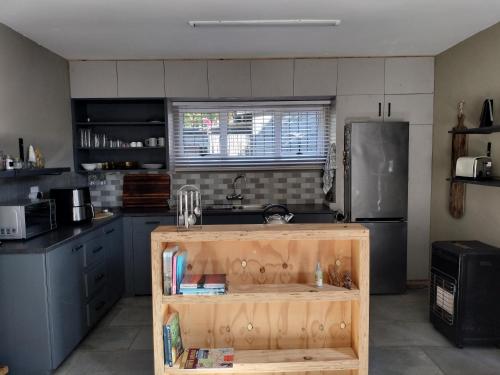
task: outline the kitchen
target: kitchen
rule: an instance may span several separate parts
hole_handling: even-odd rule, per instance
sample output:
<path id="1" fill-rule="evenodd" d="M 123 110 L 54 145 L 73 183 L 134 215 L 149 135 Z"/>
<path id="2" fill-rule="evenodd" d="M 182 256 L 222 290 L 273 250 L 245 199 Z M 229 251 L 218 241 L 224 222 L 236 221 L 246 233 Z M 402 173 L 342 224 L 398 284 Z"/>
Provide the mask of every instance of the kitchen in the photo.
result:
<path id="1" fill-rule="evenodd" d="M 458 214 L 449 212 L 451 133 L 459 115 L 467 128 L 478 128 L 485 99 L 498 100 L 498 68 L 499 6 L 492 1 L 488 11 L 460 1 L 462 8 L 445 1 L 439 8 L 459 20 L 469 19 L 467 26 L 444 28 L 431 3 L 389 10 L 393 3 L 365 9 L 319 2 L 306 11 L 295 3 L 287 13 L 276 7 L 264 19 L 288 19 L 289 24 L 263 25 L 258 3 L 247 5 L 245 20 L 256 19 L 255 25 L 189 25 L 188 20 L 241 19 L 231 12 L 211 13 L 205 4 L 198 4 L 203 13 L 152 2 L 147 10 L 129 1 L 117 15 L 110 6 L 90 2 L 87 9 L 53 0 L 48 6 L 53 15 L 43 14 L 36 2 L 24 1 L 0 6 L 0 77 L 0 149 L 6 165 L 23 168 L 0 171 L 0 205 L 38 197 L 55 198 L 57 229 L 48 217 L 50 231 L 26 240 L 2 238 L 0 249 L 0 298 L 6 305 L 0 315 L 0 367 L 9 366 L 9 374 L 153 373 L 152 282 L 151 232 L 160 225 L 173 226 L 186 222 L 179 203 L 179 190 L 187 184 L 197 187 L 202 212 L 195 223 L 209 229 L 211 225 L 260 224 L 267 220 L 317 226 L 355 221 L 370 229 L 370 282 L 369 373 L 486 374 L 500 372 L 499 351 L 493 347 L 456 349 L 430 320 L 431 244 L 438 241 L 477 240 L 493 246 L 500 246 L 496 232 L 498 205 L 493 180 L 459 185 Z M 468 151 L 459 156 L 485 155 L 489 141 L 494 166 L 498 149 L 493 130 L 499 118 L 491 111 L 492 127 L 477 135 L 468 135 Z M 407 179 L 390 181 L 373 176 L 378 161 L 395 157 L 396 171 Z M 394 25 L 386 31 L 371 19 L 372 36 L 356 12 L 373 12 Z M 393 21 L 398 17 L 415 26 L 414 13 L 430 17 L 428 30 L 405 28 Z M 398 202 L 397 210 L 378 218 L 377 197 L 391 197 L 382 207 Z M 386 226 L 392 221 L 399 229 L 381 240 L 375 237 L 377 221 Z M 375 133 L 358 142 L 354 135 L 357 124 L 368 124 Z M 123 24 L 121 18 L 149 23 L 143 32 Z M 326 24 L 295 24 L 293 20 L 308 15 Z M 162 31 L 163 17 L 154 17 L 155 11 L 170 16 L 169 32 Z M 377 183 L 404 188 L 388 191 L 374 190 Z M 397 124 L 403 128 L 401 137 L 389 142 Z M 323 13 L 342 22 L 325 22 Z M 351 125 L 351 142 L 343 140 Z M 389 125 L 376 131 L 373 122 Z M 328 268 L 323 268 L 324 282 L 328 283 Z M 92 15 L 108 24 L 92 23 Z M 378 134 L 385 134 L 381 143 L 374 142 Z M 89 10 L 88 20 L 77 15 Z M 80 214 L 65 219 L 65 212 Z M 64 188 L 87 187 L 73 192 Z"/>

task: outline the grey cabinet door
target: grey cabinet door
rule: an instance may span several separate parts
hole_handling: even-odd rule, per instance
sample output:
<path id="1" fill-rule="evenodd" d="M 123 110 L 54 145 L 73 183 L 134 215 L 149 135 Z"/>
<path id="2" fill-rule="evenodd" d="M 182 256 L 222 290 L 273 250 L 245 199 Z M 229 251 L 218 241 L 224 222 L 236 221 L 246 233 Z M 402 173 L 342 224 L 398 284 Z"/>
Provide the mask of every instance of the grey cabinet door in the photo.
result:
<path id="1" fill-rule="evenodd" d="M 124 257 L 123 234 L 123 226 L 122 219 L 113 222 L 103 228 L 105 246 L 107 255 L 108 285 L 110 305 L 117 301 L 123 293 L 124 289 Z"/>
<path id="2" fill-rule="evenodd" d="M 203 225 L 215 225 L 238 224 L 261 224 L 265 221 L 262 215 L 258 213 L 253 214 L 226 214 L 204 215 L 203 218 Z"/>
<path id="3" fill-rule="evenodd" d="M 83 272 L 83 244 L 76 241 L 47 253 L 46 259 L 48 290 L 48 299 L 51 333 L 52 355 L 52 364 L 55 369 L 77 345 L 86 333 L 86 322 Z"/>
<path id="4" fill-rule="evenodd" d="M 320 212 L 316 213 L 299 213 L 295 214 L 295 215 L 292 222 L 297 224 L 302 223 L 333 223 L 335 220 L 335 216 L 333 212 L 329 212 L 321 213 L 323 212 Z"/>
<path id="5" fill-rule="evenodd" d="M 137 217 L 133 219 L 133 268 L 134 290 L 134 295 L 151 295 L 151 240 L 150 236 L 152 231 L 159 225 L 171 225 L 175 224 L 175 217 Z"/>

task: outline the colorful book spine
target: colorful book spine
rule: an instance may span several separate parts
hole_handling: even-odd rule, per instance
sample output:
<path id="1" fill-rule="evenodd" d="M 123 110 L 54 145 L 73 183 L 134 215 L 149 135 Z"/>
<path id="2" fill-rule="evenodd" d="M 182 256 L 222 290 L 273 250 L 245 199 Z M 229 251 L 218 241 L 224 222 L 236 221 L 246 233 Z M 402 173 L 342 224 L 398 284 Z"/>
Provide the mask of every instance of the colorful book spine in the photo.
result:
<path id="1" fill-rule="evenodd" d="M 170 328 L 168 325 L 164 325 L 163 327 L 163 331 L 164 353 L 164 364 L 166 365 L 173 366 L 172 361 L 172 342 L 171 337 Z"/>
<path id="2" fill-rule="evenodd" d="M 173 258 L 177 251 L 177 247 L 173 248 L 164 250 L 163 255 L 163 294 L 168 295 L 172 294 L 172 287 L 173 265 Z"/>

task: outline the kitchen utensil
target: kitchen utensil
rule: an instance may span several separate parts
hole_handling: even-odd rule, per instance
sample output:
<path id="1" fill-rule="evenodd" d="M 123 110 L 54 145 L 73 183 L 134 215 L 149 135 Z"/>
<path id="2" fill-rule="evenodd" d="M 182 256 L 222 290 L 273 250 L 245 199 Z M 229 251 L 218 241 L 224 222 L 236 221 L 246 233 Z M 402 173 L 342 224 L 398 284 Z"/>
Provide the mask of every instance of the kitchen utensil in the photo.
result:
<path id="1" fill-rule="evenodd" d="M 184 212 L 184 220 L 186 229 L 190 228 L 189 227 L 188 214 L 188 193 L 186 192 L 184 192 L 185 207 Z"/>
<path id="2" fill-rule="evenodd" d="M 161 147 L 165 146 L 165 138 L 163 137 L 159 137 L 157 143 L 157 145 Z"/>
<path id="3" fill-rule="evenodd" d="M 157 139 L 153 137 L 149 138 L 146 138 L 144 142 L 147 147 L 156 147 L 157 145 Z"/>
<path id="4" fill-rule="evenodd" d="M 201 213 L 200 203 L 199 198 L 199 191 L 196 191 L 195 194 L 195 203 L 194 214 L 198 217 L 200 217 Z"/>
<path id="5" fill-rule="evenodd" d="M 88 171 L 92 171 L 96 169 L 97 168 L 97 164 L 95 163 L 82 163 L 81 165 L 84 170 Z"/>
<path id="6" fill-rule="evenodd" d="M 294 216 L 288 209 L 286 206 L 278 204 L 271 204 L 264 209 L 263 214 L 264 220 L 264 224 L 285 224 L 289 223 Z M 284 211 L 284 214 L 275 213 L 271 214 L 270 212 L 276 208 L 278 208 Z"/>
<path id="7" fill-rule="evenodd" d="M 193 191 L 190 191 L 190 209 L 191 213 L 190 213 L 188 218 L 189 220 L 189 225 L 193 225 L 196 224 L 197 217 L 196 216 L 194 213 L 194 212 L 193 195 L 194 197 Z"/>
<path id="8" fill-rule="evenodd" d="M 180 199 L 179 202 L 179 208 L 178 206 L 179 212 L 178 217 L 178 221 L 180 225 L 184 225 L 183 205 L 183 199 Z"/>

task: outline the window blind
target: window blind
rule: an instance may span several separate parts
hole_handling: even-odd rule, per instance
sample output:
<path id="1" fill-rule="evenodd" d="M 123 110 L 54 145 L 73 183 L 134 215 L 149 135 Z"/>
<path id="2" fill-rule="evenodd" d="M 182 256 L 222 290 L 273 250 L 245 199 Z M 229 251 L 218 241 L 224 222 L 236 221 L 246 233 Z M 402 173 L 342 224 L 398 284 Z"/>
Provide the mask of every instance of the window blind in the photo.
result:
<path id="1" fill-rule="evenodd" d="M 225 102 L 172 102 L 172 133 L 171 157 L 177 170 L 190 169 L 199 169 L 205 167 L 248 167 L 314 165 L 323 164 L 333 134 L 332 130 L 331 101 L 280 101 L 258 102 Z"/>

